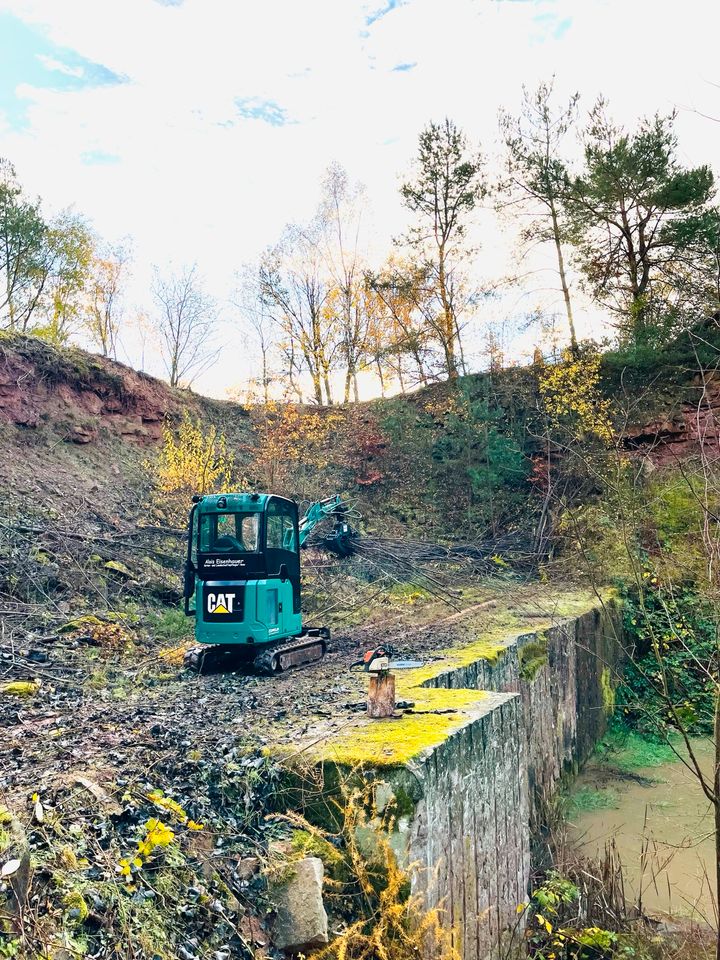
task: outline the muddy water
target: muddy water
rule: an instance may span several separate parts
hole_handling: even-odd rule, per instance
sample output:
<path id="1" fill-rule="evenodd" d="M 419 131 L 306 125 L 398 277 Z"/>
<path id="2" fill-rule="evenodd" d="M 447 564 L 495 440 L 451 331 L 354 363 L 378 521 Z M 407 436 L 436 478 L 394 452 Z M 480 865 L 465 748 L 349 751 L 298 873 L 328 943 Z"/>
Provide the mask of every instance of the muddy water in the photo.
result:
<path id="1" fill-rule="evenodd" d="M 585 805 L 613 804 L 607 808 L 572 811 L 570 815 L 570 840 L 584 855 L 594 858 L 602 853 L 607 842 L 614 839 L 623 864 L 626 897 L 637 904 L 639 896 L 646 913 L 690 918 L 715 924 L 715 857 L 712 809 L 694 777 L 680 761 L 645 768 L 634 768 L 631 773 L 615 772 L 605 764 L 590 765 L 577 781 L 573 793 Z M 706 741 L 695 745 L 707 775 L 712 772 L 712 750 Z"/>

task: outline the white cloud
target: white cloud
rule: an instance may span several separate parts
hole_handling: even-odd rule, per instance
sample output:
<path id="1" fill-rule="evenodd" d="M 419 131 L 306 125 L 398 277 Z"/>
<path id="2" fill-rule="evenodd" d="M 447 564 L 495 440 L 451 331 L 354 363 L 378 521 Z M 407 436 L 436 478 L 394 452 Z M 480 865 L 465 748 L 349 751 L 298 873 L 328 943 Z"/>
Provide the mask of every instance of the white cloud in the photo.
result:
<path id="1" fill-rule="evenodd" d="M 681 16 L 675 4 L 610 0 L 513 2 L 485 0 L 409 0 L 367 25 L 366 18 L 383 7 L 383 3 L 328 0 L 266 0 L 258 4 L 231 0 L 190 0 L 170 6 L 147 0 L 0 0 L 0 7 L 47 31 L 51 41 L 128 78 L 125 84 L 63 92 L 26 87 L 17 92 L 28 99 L 28 126 L 20 132 L 4 129 L 2 152 L 12 158 L 28 187 L 58 208 L 71 203 L 92 217 L 100 231 L 111 238 L 134 237 L 137 297 L 143 297 L 151 263 L 197 261 L 219 299 L 227 297 L 234 270 L 276 238 L 285 222 L 310 215 L 316 201 L 319 179 L 328 162 L 336 158 L 369 187 L 379 244 L 402 229 L 404 221 L 396 187 L 414 152 L 418 130 L 430 119 L 450 115 L 483 147 L 492 167 L 497 151 L 497 108 L 518 109 L 521 88 L 555 73 L 560 94 L 580 90 L 585 108 L 603 91 L 620 121 L 631 123 L 640 115 L 679 108 L 678 127 L 683 157 L 688 163 L 711 162 L 720 170 L 720 129 L 692 110 L 720 115 L 720 92 L 707 81 L 719 79 L 715 65 L 720 6 L 707 0 L 684 0 Z M 495 216 L 484 210 L 478 232 L 484 246 L 477 266 L 488 277 L 507 271 L 513 254 L 511 234 L 500 235 Z M 232 357 L 201 384 L 214 391 L 241 378 L 245 371 L 239 339 L 233 338 L 226 353 Z M 114 163 L 88 163 L 93 156 L 118 158 Z M 547 295 L 530 294 L 518 303 L 529 305 Z M 393 70 L 400 64 L 415 64 L 412 70 Z M 516 309 L 510 299 L 499 312 Z"/>
<path id="2" fill-rule="evenodd" d="M 78 66 L 74 68 L 56 59 L 42 54 L 38 54 L 37 59 L 47 70 L 59 72 L 67 76 L 78 78 L 82 77 L 84 73 L 84 69 Z"/>

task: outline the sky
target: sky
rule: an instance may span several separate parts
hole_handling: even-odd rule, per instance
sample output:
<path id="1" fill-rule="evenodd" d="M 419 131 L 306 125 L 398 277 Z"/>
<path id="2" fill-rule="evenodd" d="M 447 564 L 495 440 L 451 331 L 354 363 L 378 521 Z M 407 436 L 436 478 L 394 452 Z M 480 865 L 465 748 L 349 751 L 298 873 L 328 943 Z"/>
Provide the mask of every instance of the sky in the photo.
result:
<path id="1" fill-rule="evenodd" d="M 88 217 L 100 234 L 111 241 L 130 240 L 135 255 L 128 299 L 147 309 L 152 268 L 197 263 L 221 309 L 220 362 L 196 383 L 197 390 L 221 396 L 251 375 L 255 364 L 231 304 L 235 273 L 277 239 L 285 223 L 309 218 L 318 202 L 320 178 L 331 161 L 342 163 L 352 180 L 364 182 L 371 209 L 369 249 L 381 256 L 407 224 L 397 190 L 410 167 L 420 129 L 430 120 L 450 116 L 482 150 L 491 176 L 499 164 L 497 110 L 518 111 L 523 83 L 532 87 L 553 75 L 560 99 L 579 90 L 583 112 L 603 92 L 616 119 L 631 126 L 639 117 L 677 109 L 681 159 L 688 164 L 711 163 L 720 174 L 720 125 L 702 116 L 720 117 L 719 2 L 711 0 L 481 0 L 0 0 L 0 155 L 11 160 L 28 192 L 42 197 L 49 214 L 69 206 Z M 519 360 L 532 349 L 534 332 L 515 334 L 522 316 L 537 307 L 559 309 L 549 261 L 535 263 L 527 283 L 486 307 L 469 339 L 473 361 L 480 365 L 479 332 L 485 322 L 507 325 L 509 353 Z M 500 223 L 490 208 L 477 210 L 474 237 L 479 247 L 475 268 L 480 281 L 490 283 L 518 266 L 512 224 Z M 580 333 L 602 336 L 604 318 L 578 295 Z M 124 344 L 128 359 L 139 363 L 138 345 L 130 336 Z M 149 372 L 162 373 L 156 350 L 144 359 Z"/>

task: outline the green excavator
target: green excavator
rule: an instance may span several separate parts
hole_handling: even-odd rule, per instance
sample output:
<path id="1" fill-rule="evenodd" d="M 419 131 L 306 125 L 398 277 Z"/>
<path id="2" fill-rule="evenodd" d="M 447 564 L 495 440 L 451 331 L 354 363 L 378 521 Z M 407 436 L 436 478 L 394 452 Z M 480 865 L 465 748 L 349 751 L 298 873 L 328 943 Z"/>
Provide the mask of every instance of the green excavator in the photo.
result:
<path id="1" fill-rule="evenodd" d="M 300 552 L 315 530 L 313 544 L 345 557 L 353 553 L 359 535 L 349 522 L 350 506 L 338 495 L 312 503 L 300 519 L 296 502 L 276 495 L 257 493 L 229 493 L 194 497 L 188 523 L 188 541 L 184 581 L 185 614 L 195 617 L 195 637 L 199 644 L 185 655 L 185 666 L 200 673 L 247 664 L 264 673 L 276 673 L 322 659 L 330 636 L 328 627 L 303 627 L 301 608 Z M 323 522 L 326 529 L 316 530 Z"/>

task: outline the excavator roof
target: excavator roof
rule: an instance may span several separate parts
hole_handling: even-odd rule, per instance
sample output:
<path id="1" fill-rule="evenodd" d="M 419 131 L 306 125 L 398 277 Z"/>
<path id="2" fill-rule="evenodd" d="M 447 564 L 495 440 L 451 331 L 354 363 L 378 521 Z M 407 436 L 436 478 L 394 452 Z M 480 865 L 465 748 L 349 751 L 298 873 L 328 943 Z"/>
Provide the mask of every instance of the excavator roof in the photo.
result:
<path id="1" fill-rule="evenodd" d="M 271 494 L 254 493 L 227 493 L 207 495 L 198 498 L 197 502 L 198 510 L 203 513 L 226 512 L 262 512 Z M 277 499 L 283 500 L 287 498 L 278 497 Z"/>

